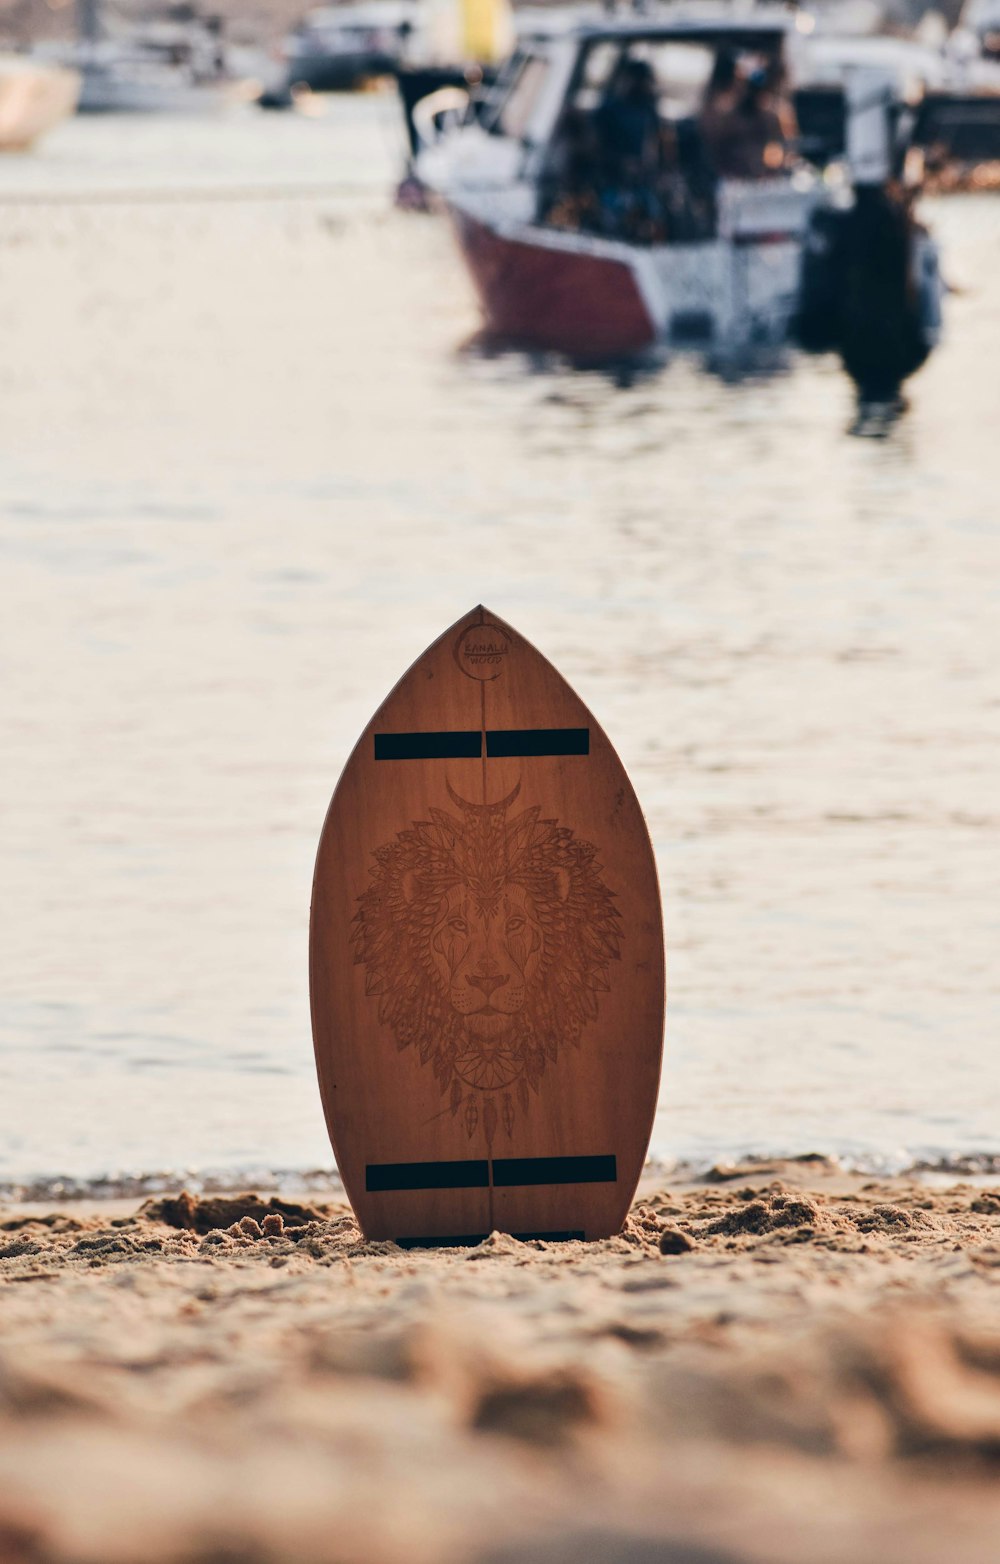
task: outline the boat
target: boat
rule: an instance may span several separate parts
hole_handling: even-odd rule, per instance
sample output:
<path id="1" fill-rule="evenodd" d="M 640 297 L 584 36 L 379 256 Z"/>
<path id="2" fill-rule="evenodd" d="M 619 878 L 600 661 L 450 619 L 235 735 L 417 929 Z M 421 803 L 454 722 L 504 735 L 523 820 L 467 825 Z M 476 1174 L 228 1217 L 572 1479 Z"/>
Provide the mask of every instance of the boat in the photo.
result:
<path id="1" fill-rule="evenodd" d="M 419 12 L 414 0 L 368 0 L 364 3 L 329 6 L 309 12 L 286 39 L 283 50 L 288 89 L 305 88 L 315 92 L 349 91 L 374 78 L 393 75 L 406 56 L 410 39 L 418 28 Z"/>
<path id="2" fill-rule="evenodd" d="M 939 43 L 887 35 L 853 36 L 817 30 L 805 44 L 796 102 L 800 112 L 800 123 L 819 124 L 826 105 L 825 125 L 829 131 L 835 123 L 830 104 L 843 101 L 843 91 L 851 76 L 863 71 L 882 80 L 908 121 L 907 136 L 935 169 L 952 162 L 971 167 L 1000 158 L 1000 61 L 971 48 L 957 33 Z M 837 148 L 836 138 L 827 149 Z"/>
<path id="3" fill-rule="evenodd" d="M 270 78 L 260 99 L 263 107 L 288 107 L 303 89 L 315 92 L 351 91 L 379 78 L 394 77 L 402 95 L 407 126 L 415 104 L 433 92 L 456 82 L 463 88 L 494 76 L 491 66 L 510 51 L 514 26 L 508 0 L 368 0 L 360 4 L 339 4 L 310 12 L 283 42 L 281 75 Z"/>
<path id="4" fill-rule="evenodd" d="M 80 92 L 80 75 L 74 71 L 44 64 L 23 55 L 0 53 L 0 151 L 23 151 L 28 149 L 53 126 L 74 112 Z"/>
<path id="5" fill-rule="evenodd" d="M 738 81 L 781 83 L 803 36 L 793 12 L 763 4 L 745 10 L 701 0 L 701 4 L 584 17 L 525 38 L 462 123 L 422 148 L 414 162 L 415 176 L 450 218 L 479 295 L 488 331 L 501 339 L 592 361 L 634 356 L 662 346 L 706 345 L 722 356 L 796 339 L 815 349 L 837 348 L 866 395 L 887 394 L 926 359 L 940 332 L 940 298 L 937 246 L 911 213 L 912 197 L 893 193 L 906 168 L 896 105 L 880 80 L 861 70 L 844 90 L 845 156 L 835 168 L 770 141 L 753 173 L 713 165 L 700 112 L 709 79 L 728 60 Z M 619 180 L 595 170 L 585 151 L 600 129 L 600 116 L 642 80 L 655 105 L 657 132 L 645 175 Z"/>
<path id="6" fill-rule="evenodd" d="M 79 72 L 81 83 L 78 106 L 79 113 L 194 113 L 217 110 L 241 95 L 241 82 L 231 71 L 220 17 L 201 17 L 187 4 L 176 5 L 141 21 L 126 23 L 120 18 L 106 19 L 101 0 L 77 0 L 77 39 L 71 44 L 50 46 L 38 55 Z"/>

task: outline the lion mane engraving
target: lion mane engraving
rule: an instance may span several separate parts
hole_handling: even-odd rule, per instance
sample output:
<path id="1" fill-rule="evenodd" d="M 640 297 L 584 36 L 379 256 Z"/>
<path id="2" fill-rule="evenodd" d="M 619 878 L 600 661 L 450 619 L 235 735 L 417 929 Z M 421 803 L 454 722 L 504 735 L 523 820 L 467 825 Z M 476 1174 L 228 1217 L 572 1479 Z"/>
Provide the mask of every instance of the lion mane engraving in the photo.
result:
<path id="1" fill-rule="evenodd" d="M 603 881 L 595 847 L 533 806 L 511 816 L 509 811 L 520 793 L 520 782 L 506 798 L 490 805 L 469 803 L 446 784 L 456 814 L 431 807 L 428 821 L 416 821 L 375 852 L 370 881 L 351 926 L 355 962 L 365 966 L 366 994 L 377 997 L 379 1021 L 392 1029 L 399 1050 L 415 1047 L 423 1064 L 430 1064 L 453 1116 L 461 1112 L 470 1139 L 481 1122 L 490 1147 L 501 1121 L 509 1137 L 515 1123 L 515 1103 L 526 1112 L 544 1073 L 567 1045 L 579 1046 L 584 1026 L 598 1015 L 598 994 L 609 989 L 609 964 L 620 958 L 621 921 L 612 892 Z"/>

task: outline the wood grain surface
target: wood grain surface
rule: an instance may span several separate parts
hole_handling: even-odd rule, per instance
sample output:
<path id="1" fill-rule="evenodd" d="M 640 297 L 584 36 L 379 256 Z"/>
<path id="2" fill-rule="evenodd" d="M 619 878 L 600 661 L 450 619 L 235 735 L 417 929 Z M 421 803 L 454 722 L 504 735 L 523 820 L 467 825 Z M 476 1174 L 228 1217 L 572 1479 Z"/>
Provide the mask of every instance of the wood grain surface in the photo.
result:
<path id="1" fill-rule="evenodd" d="M 496 1228 L 519 1235 L 601 1238 L 619 1230 L 635 1190 L 647 1148 L 659 1086 L 664 1008 L 664 966 L 660 902 L 653 854 L 638 801 L 611 743 L 569 685 L 527 641 L 485 609 L 477 608 L 444 633 L 403 676 L 362 735 L 337 786 L 320 839 L 311 904 L 310 973 L 314 1043 L 325 1114 L 338 1165 L 363 1230 L 369 1238 L 478 1240 Z"/>

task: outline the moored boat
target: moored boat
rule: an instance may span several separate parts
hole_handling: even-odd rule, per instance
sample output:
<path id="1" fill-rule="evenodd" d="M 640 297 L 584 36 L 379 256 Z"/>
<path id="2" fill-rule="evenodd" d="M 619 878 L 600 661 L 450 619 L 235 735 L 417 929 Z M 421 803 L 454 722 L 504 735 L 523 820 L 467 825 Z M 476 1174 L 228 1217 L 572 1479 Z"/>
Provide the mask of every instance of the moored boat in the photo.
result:
<path id="1" fill-rule="evenodd" d="M 419 10 L 412 0 L 368 0 L 364 3 L 333 5 L 310 11 L 285 40 L 284 56 L 288 88 L 305 88 L 319 92 L 351 90 L 374 78 L 393 74 L 406 56 L 409 43 L 420 22 Z"/>
<path id="2" fill-rule="evenodd" d="M 73 43 L 48 45 L 36 58 L 76 71 L 80 81 L 78 108 L 79 113 L 196 113 L 217 110 L 242 94 L 242 84 L 231 68 L 220 17 L 201 17 L 189 7 L 179 7 L 180 15 L 166 10 L 128 24 L 120 17 L 105 18 L 103 0 L 77 0 L 78 36 Z"/>
<path id="3" fill-rule="evenodd" d="M 795 98 L 814 111 L 825 101 L 836 101 L 853 75 L 862 70 L 883 80 L 910 125 L 909 135 L 936 169 L 949 162 L 973 166 L 1000 158 L 1000 62 L 970 49 L 968 33 L 957 32 L 940 45 L 919 39 L 890 36 L 857 36 L 818 32 L 808 39 L 802 66 L 802 84 Z"/>
<path id="4" fill-rule="evenodd" d="M 924 361 L 939 332 L 937 247 L 912 215 L 910 195 L 899 194 L 905 159 L 902 119 L 881 79 L 859 70 L 843 90 L 846 157 L 831 166 L 828 156 L 812 160 L 800 150 L 785 88 L 798 38 L 795 17 L 777 6 L 737 10 L 700 4 L 587 19 L 524 40 L 466 122 L 417 155 L 416 174 L 447 208 L 481 300 L 488 329 L 503 337 L 585 358 L 628 356 L 655 346 L 704 343 L 723 355 L 800 336 L 812 346 L 841 347 L 858 333 L 850 311 L 864 318 L 868 386 L 897 384 Z"/>

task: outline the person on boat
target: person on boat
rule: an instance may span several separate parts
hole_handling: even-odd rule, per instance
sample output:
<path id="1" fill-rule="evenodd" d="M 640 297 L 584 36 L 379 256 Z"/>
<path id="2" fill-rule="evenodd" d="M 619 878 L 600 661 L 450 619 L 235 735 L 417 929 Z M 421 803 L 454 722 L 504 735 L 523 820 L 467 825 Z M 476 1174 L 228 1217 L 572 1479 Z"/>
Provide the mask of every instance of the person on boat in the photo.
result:
<path id="1" fill-rule="evenodd" d="M 600 230 L 599 200 L 596 184 L 597 155 L 594 128 L 589 115 L 572 106 L 563 111 L 546 170 L 542 201 L 543 220 L 551 226 L 570 231 Z"/>
<path id="2" fill-rule="evenodd" d="M 715 163 L 717 149 L 726 142 L 732 117 L 739 104 L 743 89 L 743 82 L 739 72 L 737 57 L 729 48 L 724 47 L 717 50 L 711 74 L 705 88 L 696 121 L 697 128 L 709 158 Z"/>
<path id="3" fill-rule="evenodd" d="M 597 146 L 597 180 L 606 231 L 623 236 L 653 238 L 657 227 L 656 190 L 663 146 L 662 129 L 658 108 L 656 77 L 650 65 L 642 59 L 626 58 L 613 79 L 609 92 L 593 117 Z"/>
<path id="4" fill-rule="evenodd" d="M 717 174 L 724 178 L 755 180 L 774 176 L 784 168 L 788 153 L 788 115 L 778 109 L 770 75 L 766 69 L 757 68 L 746 80 L 739 100 L 732 112 L 720 118 L 716 128 L 712 154 Z"/>
<path id="5" fill-rule="evenodd" d="M 653 169 L 660 128 L 655 77 L 650 65 L 642 59 L 626 59 L 614 76 L 608 92 L 594 116 L 594 124 L 605 172 L 611 177 L 631 181 Z"/>
<path id="6" fill-rule="evenodd" d="M 786 148 L 797 141 L 799 134 L 798 122 L 789 87 L 787 67 L 782 57 L 774 56 L 764 68 L 766 104 L 778 118 Z"/>

